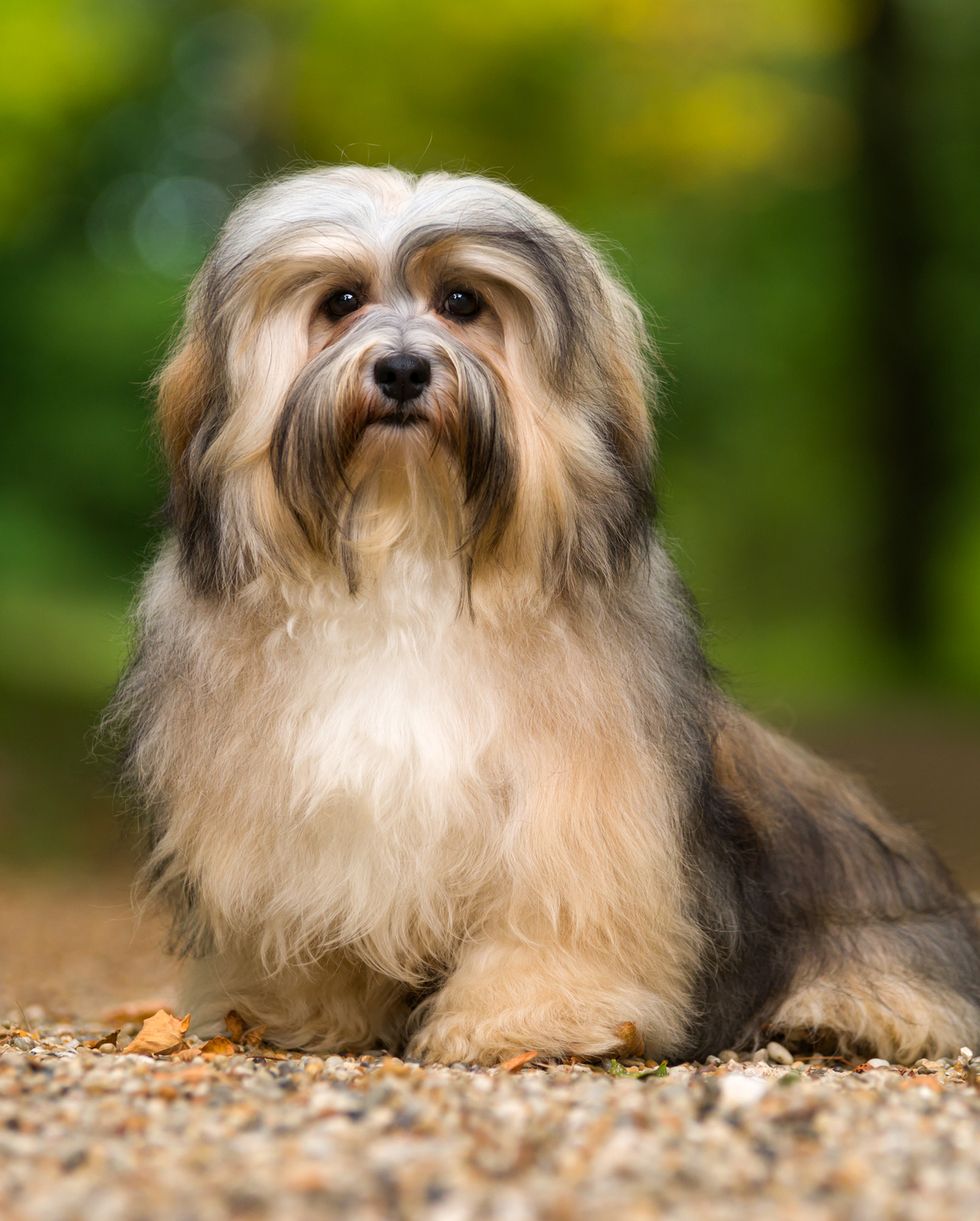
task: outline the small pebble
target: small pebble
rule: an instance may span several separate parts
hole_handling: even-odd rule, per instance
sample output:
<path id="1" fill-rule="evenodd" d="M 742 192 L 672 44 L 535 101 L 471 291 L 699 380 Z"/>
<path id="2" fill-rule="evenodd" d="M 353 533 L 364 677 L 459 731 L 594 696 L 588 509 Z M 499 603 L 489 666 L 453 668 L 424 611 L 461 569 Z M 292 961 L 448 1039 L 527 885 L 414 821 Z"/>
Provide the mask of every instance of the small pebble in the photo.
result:
<path id="1" fill-rule="evenodd" d="M 872 1068 L 877 1069 L 890 1068 L 890 1063 L 887 1059 L 877 1058 L 872 1058 L 867 1061 L 867 1065 Z"/>
<path id="2" fill-rule="evenodd" d="M 737 1108 L 753 1105 L 766 1095 L 770 1088 L 769 1081 L 761 1078 L 733 1074 L 729 1073 L 718 1078 L 718 1082 L 721 1104 L 728 1108 Z"/>
<path id="3" fill-rule="evenodd" d="M 769 1060 L 774 1063 L 788 1066 L 793 1064 L 793 1057 L 787 1048 L 778 1042 L 773 1041 L 768 1043 L 766 1050 Z"/>

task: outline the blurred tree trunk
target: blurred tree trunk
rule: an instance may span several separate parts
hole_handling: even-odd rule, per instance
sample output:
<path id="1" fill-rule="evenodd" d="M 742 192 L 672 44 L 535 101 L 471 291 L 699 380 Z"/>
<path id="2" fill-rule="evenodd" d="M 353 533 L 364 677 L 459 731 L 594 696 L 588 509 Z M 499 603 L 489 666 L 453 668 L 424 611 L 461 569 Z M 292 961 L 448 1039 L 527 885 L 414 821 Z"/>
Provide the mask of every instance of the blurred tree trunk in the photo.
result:
<path id="1" fill-rule="evenodd" d="M 914 54 L 904 7 L 898 0 L 877 0 L 858 58 L 858 115 L 862 145 L 860 172 L 860 242 L 866 258 L 865 332 L 870 395 L 868 437 L 870 469 L 877 484 L 879 515 L 873 540 L 875 593 L 877 618 L 908 663 L 914 665 L 926 659 L 931 641 L 932 562 L 946 467 L 941 411 L 937 409 L 933 350 L 924 300 L 926 268 L 930 251 L 925 175 L 916 146 L 916 125 L 911 119 Z"/>

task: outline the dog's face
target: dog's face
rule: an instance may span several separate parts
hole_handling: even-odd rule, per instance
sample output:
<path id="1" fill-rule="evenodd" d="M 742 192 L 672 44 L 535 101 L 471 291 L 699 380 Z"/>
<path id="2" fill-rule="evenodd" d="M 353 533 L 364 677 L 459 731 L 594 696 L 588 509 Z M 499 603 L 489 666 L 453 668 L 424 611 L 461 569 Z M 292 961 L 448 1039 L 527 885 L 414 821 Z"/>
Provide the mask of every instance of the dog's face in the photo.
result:
<path id="1" fill-rule="evenodd" d="M 407 541 L 459 556 L 467 582 L 491 570 L 517 572 L 548 592 L 568 593 L 584 581 L 614 581 L 645 547 L 651 453 L 643 327 L 639 311 L 584 238 L 550 212 L 509 187 L 478 177 L 432 174 L 416 179 L 394 170 L 345 167 L 302 173 L 255 192 L 233 213 L 193 287 L 182 342 L 160 377 L 160 417 L 172 475 L 171 512 L 188 576 L 201 591 L 231 592 L 262 574 L 284 579 L 308 577 L 326 564 L 341 565 L 353 590 L 366 557 Z"/>

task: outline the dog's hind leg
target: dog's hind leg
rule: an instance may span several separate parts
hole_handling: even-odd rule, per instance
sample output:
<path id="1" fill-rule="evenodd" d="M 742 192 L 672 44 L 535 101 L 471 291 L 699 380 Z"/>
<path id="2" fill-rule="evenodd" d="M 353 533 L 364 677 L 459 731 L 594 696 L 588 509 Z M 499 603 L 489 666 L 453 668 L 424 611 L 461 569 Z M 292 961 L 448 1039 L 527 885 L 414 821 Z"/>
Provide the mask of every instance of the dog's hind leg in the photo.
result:
<path id="1" fill-rule="evenodd" d="M 975 1048 L 980 1040 L 980 940 L 974 908 L 935 855 L 912 830 L 889 819 L 860 784 L 740 714 L 728 721 L 716 744 L 716 773 L 726 793 L 749 818 L 766 871 L 765 886 L 776 940 L 793 963 L 783 991 L 763 1007 L 755 1038 L 764 1024 L 795 1040 L 815 1031 L 828 1036 L 845 1052 L 877 1054 L 904 1062 L 922 1056 L 953 1055 L 965 1044 Z M 752 939 L 757 953 L 761 935 L 766 929 Z"/>
<path id="2" fill-rule="evenodd" d="M 836 968 L 816 974 L 794 986 L 771 1020 L 771 1029 L 792 1045 L 812 1045 L 855 1056 L 877 1055 L 899 1063 L 911 1063 L 919 1057 L 955 1056 L 963 1044 L 976 1049 L 980 1035 L 980 1012 L 971 1001 L 956 992 L 902 970 L 897 962 L 881 962 L 876 970 L 861 959 L 841 962 Z"/>

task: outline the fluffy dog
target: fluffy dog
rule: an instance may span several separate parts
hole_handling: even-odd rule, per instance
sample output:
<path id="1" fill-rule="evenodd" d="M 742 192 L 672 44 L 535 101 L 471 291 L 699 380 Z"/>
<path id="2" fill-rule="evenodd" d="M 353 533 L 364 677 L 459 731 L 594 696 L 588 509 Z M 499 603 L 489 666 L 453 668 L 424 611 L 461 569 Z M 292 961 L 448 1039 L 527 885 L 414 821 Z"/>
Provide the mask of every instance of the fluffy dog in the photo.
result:
<path id="1" fill-rule="evenodd" d="M 651 490 L 650 365 L 640 310 L 591 245 L 555 215 L 507 186 L 482 178 L 346 167 L 304 172 L 256 191 L 233 212 L 190 292 L 185 329 L 159 380 L 159 421 L 171 475 L 169 535 L 148 575 L 138 609 L 138 645 L 110 716 L 126 739 L 126 772 L 147 814 L 146 886 L 172 909 L 175 949 L 188 957 L 184 1002 L 204 1031 L 237 1006 L 282 1045 L 349 1050 L 385 1045 L 427 1060 L 492 1062 L 518 1050 L 593 1057 L 641 1044 L 655 1057 L 697 1057 L 779 1034 L 905 1060 L 980 1043 L 980 952 L 975 911 L 917 837 L 888 820 L 861 787 L 751 720 L 719 691 L 700 645 L 698 619 L 657 535 Z"/>

